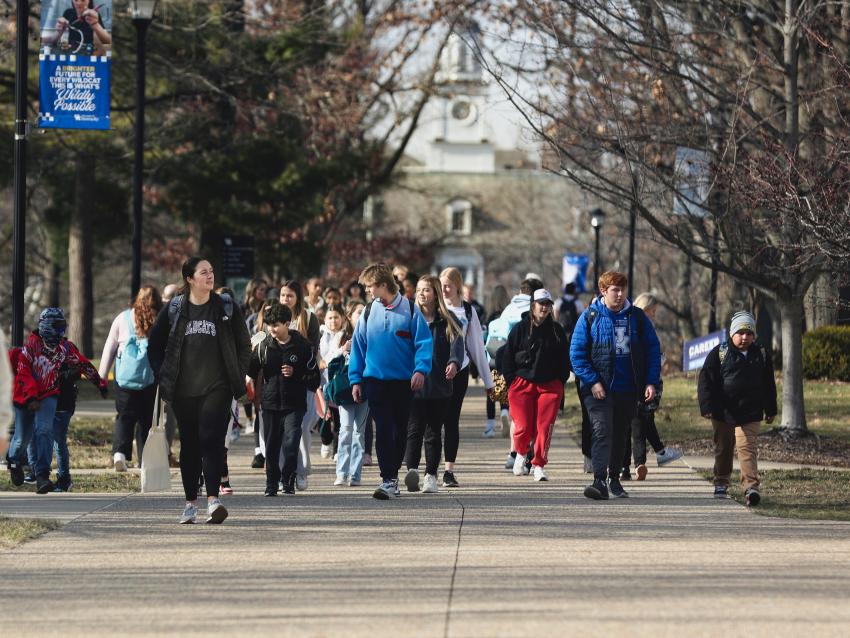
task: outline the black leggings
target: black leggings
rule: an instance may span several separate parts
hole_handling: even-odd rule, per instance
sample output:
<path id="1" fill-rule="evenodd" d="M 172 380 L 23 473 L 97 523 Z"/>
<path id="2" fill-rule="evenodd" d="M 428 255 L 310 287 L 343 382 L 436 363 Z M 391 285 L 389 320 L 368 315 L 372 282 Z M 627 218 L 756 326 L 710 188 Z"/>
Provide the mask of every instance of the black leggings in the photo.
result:
<path id="1" fill-rule="evenodd" d="M 181 446 L 180 455 L 180 469 L 186 500 L 193 501 L 197 499 L 200 478 L 203 473 L 208 496 L 218 497 L 221 477 L 224 465 L 223 443 L 231 417 L 230 408 L 232 394 L 228 388 L 218 388 L 206 396 L 194 397 L 176 397 L 172 404 L 177 419 Z"/>
<path id="2" fill-rule="evenodd" d="M 493 420 L 496 416 L 496 405 L 494 400 L 487 396 L 486 399 L 486 416 L 488 420 Z M 508 409 L 508 404 L 499 402 L 500 409 Z"/>
<path id="3" fill-rule="evenodd" d="M 468 365 L 454 377 L 453 384 L 453 396 L 449 399 L 445 419 L 444 456 L 446 462 L 454 463 L 456 459 L 459 446 L 459 422 L 462 405 L 468 387 L 470 371 Z"/>
<path id="4" fill-rule="evenodd" d="M 411 409 L 407 435 L 406 456 L 406 464 L 409 469 L 418 469 L 420 464 L 422 448 L 424 440 L 426 463 L 426 473 L 435 476 L 439 465 L 441 448 L 441 430 L 447 405 L 450 397 L 433 399 L 414 399 L 411 404 Z"/>

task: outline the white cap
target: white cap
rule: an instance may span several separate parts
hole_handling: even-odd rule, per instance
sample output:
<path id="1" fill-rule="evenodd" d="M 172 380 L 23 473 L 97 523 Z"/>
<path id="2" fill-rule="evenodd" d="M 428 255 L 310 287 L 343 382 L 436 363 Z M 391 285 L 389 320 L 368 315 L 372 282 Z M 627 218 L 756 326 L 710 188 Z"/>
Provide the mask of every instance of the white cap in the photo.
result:
<path id="1" fill-rule="evenodd" d="M 550 303 L 554 303 L 551 294 L 545 289 L 539 289 L 534 292 L 533 297 L 533 301 L 538 302 L 544 303 L 546 302 Z"/>

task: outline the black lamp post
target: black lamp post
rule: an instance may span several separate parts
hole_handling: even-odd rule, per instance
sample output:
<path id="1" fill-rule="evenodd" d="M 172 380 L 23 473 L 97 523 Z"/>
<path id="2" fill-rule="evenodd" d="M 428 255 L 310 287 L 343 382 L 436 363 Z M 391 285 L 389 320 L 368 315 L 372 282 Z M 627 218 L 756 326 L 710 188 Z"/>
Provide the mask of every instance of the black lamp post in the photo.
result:
<path id="1" fill-rule="evenodd" d="M 17 0 L 16 11 L 16 48 L 15 93 L 14 160 L 14 206 L 13 229 L 13 271 L 12 294 L 12 322 L 11 345 L 19 346 L 23 345 L 24 322 L 24 294 L 26 283 L 25 256 L 26 252 L 26 187 L 27 165 L 27 140 L 29 132 L 27 117 L 28 35 L 29 0 Z"/>
<path id="2" fill-rule="evenodd" d="M 595 279 L 593 288 L 595 292 L 596 282 L 601 274 L 600 255 L 600 230 L 604 222 L 605 214 L 603 210 L 599 208 L 596 208 L 591 211 L 591 225 L 594 230 L 595 239 L 594 260 L 594 277 Z"/>
<path id="3" fill-rule="evenodd" d="M 131 296 L 134 299 L 141 285 L 141 262 L 143 207 L 143 194 L 144 124 L 146 66 L 146 53 L 145 42 L 147 30 L 153 18 L 156 0 L 130 0 L 130 14 L 136 31 L 137 39 L 136 105 L 135 112 L 135 145 L 133 183 L 133 220 L 132 253 Z"/>

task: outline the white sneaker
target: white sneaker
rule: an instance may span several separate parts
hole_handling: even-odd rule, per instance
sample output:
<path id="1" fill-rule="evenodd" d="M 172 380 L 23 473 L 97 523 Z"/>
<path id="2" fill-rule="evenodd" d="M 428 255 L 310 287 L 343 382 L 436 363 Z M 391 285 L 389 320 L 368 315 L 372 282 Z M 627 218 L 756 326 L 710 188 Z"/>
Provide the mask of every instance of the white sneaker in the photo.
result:
<path id="1" fill-rule="evenodd" d="M 485 430 L 483 434 L 483 438 L 493 438 L 495 435 L 495 421 L 492 419 L 488 419 L 486 423 Z"/>
<path id="2" fill-rule="evenodd" d="M 306 491 L 308 488 L 308 479 L 306 476 L 296 475 L 296 489 L 299 491 Z"/>
<path id="3" fill-rule="evenodd" d="M 123 453 L 118 452 L 113 454 L 113 462 L 114 468 L 116 472 L 126 472 L 128 468 L 126 458 Z"/>
<path id="4" fill-rule="evenodd" d="M 584 473 L 589 474 L 593 474 L 593 468 L 592 459 L 587 456 L 583 456 L 583 469 Z"/>
<path id="5" fill-rule="evenodd" d="M 509 413 L 508 409 L 502 409 L 500 413 L 501 429 L 502 438 L 508 438 L 510 435 L 510 428 L 511 422 Z"/>
<path id="6" fill-rule="evenodd" d="M 422 490 L 423 493 L 438 493 L 438 485 L 436 475 L 425 474 L 424 480 L 424 484 Z"/>
<path id="7" fill-rule="evenodd" d="M 526 460 L 525 455 L 520 455 L 517 451 L 516 458 L 514 459 L 513 470 L 513 474 L 516 476 L 521 476 L 529 473 L 525 466 L 526 464 Z"/>
<path id="8" fill-rule="evenodd" d="M 191 503 L 187 503 L 184 508 L 183 512 L 179 521 L 180 524 L 191 524 L 195 523 L 197 515 L 197 507 Z"/>
<path id="9" fill-rule="evenodd" d="M 344 476 L 337 476 L 333 484 L 335 486 L 341 486 L 346 485 L 348 481 L 347 480 Z"/>
<path id="10" fill-rule="evenodd" d="M 206 523 L 209 524 L 220 524 L 227 518 L 228 514 L 227 510 L 218 498 L 214 498 L 213 500 L 208 502 L 207 516 Z"/>
<path id="11" fill-rule="evenodd" d="M 669 447 L 661 452 L 656 454 L 657 466 L 663 466 L 676 460 L 682 458 L 683 454 L 681 450 L 674 448 L 669 448 Z"/>
<path id="12" fill-rule="evenodd" d="M 411 468 L 408 471 L 404 479 L 404 482 L 409 492 L 416 492 L 420 491 L 420 487 L 419 474 L 418 469 Z"/>
<path id="13" fill-rule="evenodd" d="M 321 447 L 320 454 L 321 458 L 326 459 L 330 458 L 331 454 L 331 447 L 330 445 L 322 444 Z"/>
<path id="14" fill-rule="evenodd" d="M 548 481 L 548 477 L 545 472 L 543 467 L 538 466 L 534 465 L 536 466 L 532 466 L 533 472 L 533 480 L 539 482 Z"/>
<path id="15" fill-rule="evenodd" d="M 395 490 L 395 486 L 392 480 L 385 480 L 377 487 L 373 493 L 373 498 L 380 500 L 388 500 L 396 497 Z"/>
<path id="16" fill-rule="evenodd" d="M 515 455 L 509 453 L 507 456 L 505 463 L 505 469 L 510 470 L 514 467 L 515 459 Z"/>
<path id="17" fill-rule="evenodd" d="M 351 487 L 356 487 L 361 485 L 361 480 L 353 478 L 349 480 L 348 485 Z"/>

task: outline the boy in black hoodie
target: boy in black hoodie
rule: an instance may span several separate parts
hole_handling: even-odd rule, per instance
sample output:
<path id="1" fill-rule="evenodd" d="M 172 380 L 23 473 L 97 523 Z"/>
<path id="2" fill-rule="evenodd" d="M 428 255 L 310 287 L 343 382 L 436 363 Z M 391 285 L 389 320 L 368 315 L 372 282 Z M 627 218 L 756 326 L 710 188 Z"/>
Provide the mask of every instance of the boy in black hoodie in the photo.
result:
<path id="1" fill-rule="evenodd" d="M 732 317 L 728 342 L 721 343 L 708 353 L 699 377 L 698 396 L 701 416 L 712 419 L 715 446 L 714 493 L 715 498 L 726 498 L 732 467 L 733 454 L 736 446 L 741 470 L 741 480 L 747 506 L 756 506 L 760 500 L 757 460 L 759 424 L 764 418 L 768 424 L 772 423 L 777 413 L 776 390 L 773 367 L 770 355 L 762 346 L 755 344 L 755 320 L 750 313 L 742 311 Z"/>
<path id="2" fill-rule="evenodd" d="M 291 310 L 283 303 L 271 307 L 265 315 L 265 324 L 270 334 L 258 346 L 251 355 L 248 375 L 256 380 L 261 371 L 263 376 L 262 401 L 264 426 L 266 482 L 265 496 L 276 496 L 281 475 L 279 458 L 283 442 L 283 491 L 287 494 L 295 494 L 295 478 L 301 431 L 301 423 L 306 410 L 307 377 L 312 377 L 317 365 L 311 344 L 297 331 L 289 329 Z"/>

